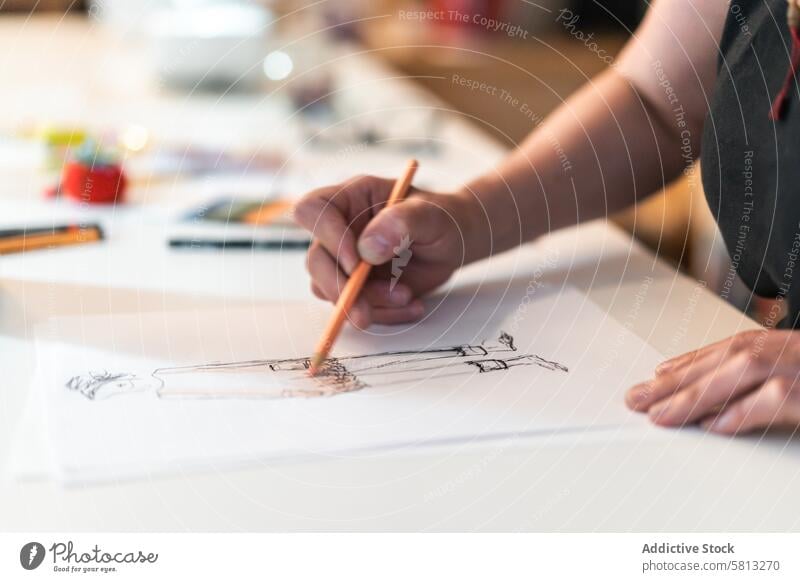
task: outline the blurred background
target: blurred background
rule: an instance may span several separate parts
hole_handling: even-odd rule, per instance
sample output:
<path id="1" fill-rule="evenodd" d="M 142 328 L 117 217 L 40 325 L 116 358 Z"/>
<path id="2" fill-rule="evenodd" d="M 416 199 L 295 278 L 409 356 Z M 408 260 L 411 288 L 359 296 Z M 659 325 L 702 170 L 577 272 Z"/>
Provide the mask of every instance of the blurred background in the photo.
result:
<path id="1" fill-rule="evenodd" d="M 123 93 L 129 98 L 151 99 L 153 95 L 231 95 L 274 92 L 277 86 L 302 116 L 305 131 L 323 146 L 326 140 L 369 148 L 383 142 L 383 125 L 369 122 L 320 135 L 314 127 L 337 109 L 340 116 L 349 106 L 336 98 L 335 78 L 324 64 L 336 61 L 338 51 L 364 51 L 441 100 L 445 107 L 458 112 L 503 148 L 510 149 L 578 87 L 609 65 L 643 16 L 647 3 L 642 0 L 426 0 L 347 0 L 322 2 L 205 0 L 0 0 L 0 69 L 17 90 L 6 102 L 6 134 L 37 134 L 43 119 L 52 126 L 47 139 L 59 141 L 58 130 L 92 114 L 93 98 L 105 105 L 95 107 L 99 125 L 109 97 Z M 660 255 L 743 309 L 748 296 L 738 281 L 730 283 L 728 258 L 700 189 L 699 168 L 638 207 L 612 218 Z M 453 81 L 455 75 L 502 89 L 520 103 L 532 104 L 527 112 L 505 104 L 488 91 L 466 89 Z M 152 129 L 144 123 L 121 129 L 116 139 L 132 151 L 144 148 Z M 420 120 L 384 119 L 387 125 L 421 124 L 414 133 L 435 135 L 441 121 L 434 111 Z M 92 85 L 88 95 L 64 89 L 76 75 Z M 748 307 L 756 317 L 769 307 L 763 302 Z M 58 50 L 46 42 L 57 32 L 63 43 Z M 80 67 L 106 69 L 102 77 Z M 432 138 L 420 147 L 435 148 L 436 139 Z M 39 64 L 51 63 L 44 78 Z M 98 57 L 91 63 L 79 57 L 86 54 Z"/>

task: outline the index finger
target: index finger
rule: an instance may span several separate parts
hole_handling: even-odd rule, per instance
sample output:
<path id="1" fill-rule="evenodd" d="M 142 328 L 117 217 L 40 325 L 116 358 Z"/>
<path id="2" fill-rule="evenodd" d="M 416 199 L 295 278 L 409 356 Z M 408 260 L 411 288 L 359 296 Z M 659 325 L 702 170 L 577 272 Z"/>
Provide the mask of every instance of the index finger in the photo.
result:
<path id="1" fill-rule="evenodd" d="M 349 275 L 357 265 L 359 260 L 356 248 L 356 238 L 351 227 L 350 220 L 346 213 L 347 206 L 336 203 L 337 193 L 341 193 L 342 186 L 335 186 L 318 189 L 308 194 L 295 205 L 294 214 L 296 222 L 312 234 Z"/>

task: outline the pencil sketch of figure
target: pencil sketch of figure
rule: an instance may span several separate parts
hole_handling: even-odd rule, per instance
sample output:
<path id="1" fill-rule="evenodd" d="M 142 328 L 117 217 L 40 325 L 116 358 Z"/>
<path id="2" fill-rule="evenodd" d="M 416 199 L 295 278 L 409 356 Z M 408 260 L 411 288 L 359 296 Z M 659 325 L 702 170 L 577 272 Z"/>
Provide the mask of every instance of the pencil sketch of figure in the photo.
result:
<path id="1" fill-rule="evenodd" d="M 118 394 L 127 394 L 147 390 L 150 384 L 147 380 L 128 373 L 110 373 L 106 371 L 99 371 L 73 377 L 65 384 L 67 388 L 81 394 L 90 400 L 103 399 Z"/>
<path id="2" fill-rule="evenodd" d="M 241 361 L 155 369 L 149 379 L 127 374 L 92 373 L 70 379 L 66 388 L 77 391 L 92 400 L 104 398 L 121 393 L 150 389 L 162 398 L 273 398 L 330 396 L 357 391 L 371 385 L 371 380 L 376 379 L 375 385 L 388 386 L 415 383 L 431 378 L 472 373 L 502 372 L 518 366 L 536 366 L 552 371 L 568 373 L 567 367 L 534 354 L 519 354 L 512 336 L 502 331 L 495 341 L 416 350 L 388 352 L 328 358 L 316 376 L 309 376 L 310 358 Z"/>

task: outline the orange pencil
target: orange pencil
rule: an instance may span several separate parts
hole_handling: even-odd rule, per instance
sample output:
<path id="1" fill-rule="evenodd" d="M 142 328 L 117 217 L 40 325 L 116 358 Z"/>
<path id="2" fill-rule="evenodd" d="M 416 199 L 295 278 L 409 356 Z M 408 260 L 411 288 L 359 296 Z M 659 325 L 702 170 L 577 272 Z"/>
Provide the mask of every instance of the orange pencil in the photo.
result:
<path id="1" fill-rule="evenodd" d="M 312 376 L 316 375 L 321 365 L 325 360 L 330 352 L 341 330 L 348 313 L 357 299 L 369 275 L 372 265 L 362 260 L 355 269 L 345 285 L 336 304 L 334 313 L 329 322 L 316 348 L 310 363 L 309 371 Z M 397 180 L 385 206 L 390 207 L 405 197 L 418 167 L 418 162 L 412 158 L 408 164 L 402 176 Z"/>
<path id="2" fill-rule="evenodd" d="M 0 238 L 0 255 L 77 244 L 92 242 L 101 240 L 103 236 L 102 230 L 98 226 L 81 227 L 77 226 L 64 228 L 58 227 L 50 231 L 36 232 L 8 237 Z"/>

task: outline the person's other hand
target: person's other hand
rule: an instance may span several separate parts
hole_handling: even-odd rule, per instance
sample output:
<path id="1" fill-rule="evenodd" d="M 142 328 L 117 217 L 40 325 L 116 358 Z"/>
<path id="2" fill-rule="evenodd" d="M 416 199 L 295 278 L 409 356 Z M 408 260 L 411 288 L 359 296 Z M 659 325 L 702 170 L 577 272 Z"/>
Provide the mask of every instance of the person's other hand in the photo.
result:
<path id="1" fill-rule="evenodd" d="M 350 316 L 351 323 L 364 328 L 372 323 L 392 324 L 413 321 L 423 317 L 424 307 L 420 298 L 446 281 L 452 273 L 466 262 L 465 237 L 470 235 L 470 199 L 460 194 L 439 194 L 412 189 L 406 198 L 390 208 L 384 208 L 395 181 L 371 176 L 360 176 L 339 185 L 317 189 L 304 196 L 294 208 L 295 220 L 312 233 L 314 239 L 308 252 L 307 267 L 311 277 L 312 290 L 317 297 L 333 302 L 337 300 L 348 276 L 362 259 L 375 266 Z"/>
<path id="2" fill-rule="evenodd" d="M 630 389 L 625 397 L 629 408 L 647 413 L 656 425 L 677 426 L 696 422 L 713 433 L 734 434 L 775 426 L 796 429 L 800 423 L 800 331 L 757 330 L 742 332 L 722 341 L 666 361 L 657 367 L 653 379 Z"/>

